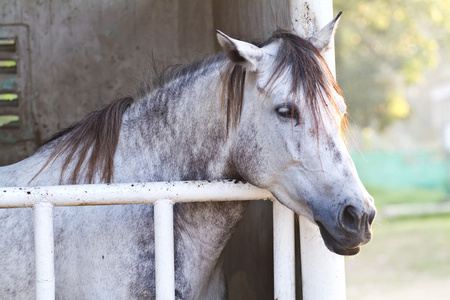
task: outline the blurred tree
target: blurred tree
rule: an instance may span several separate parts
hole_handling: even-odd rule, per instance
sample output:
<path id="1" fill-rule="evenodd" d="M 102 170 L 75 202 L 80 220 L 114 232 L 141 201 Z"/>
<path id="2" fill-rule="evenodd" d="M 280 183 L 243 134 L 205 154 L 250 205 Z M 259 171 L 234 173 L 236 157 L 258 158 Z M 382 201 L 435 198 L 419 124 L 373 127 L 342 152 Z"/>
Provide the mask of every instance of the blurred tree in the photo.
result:
<path id="1" fill-rule="evenodd" d="M 397 119 L 407 117 L 410 113 L 409 105 L 404 96 L 404 89 L 407 85 L 415 83 L 422 79 L 424 72 L 434 67 L 439 63 L 440 57 L 439 52 L 450 45 L 450 0 L 442 0 L 424 1 L 417 0 L 334 0 L 334 10 L 344 12 L 336 39 L 337 78 L 349 104 L 350 117 L 360 126 L 377 125 L 381 130 Z"/>

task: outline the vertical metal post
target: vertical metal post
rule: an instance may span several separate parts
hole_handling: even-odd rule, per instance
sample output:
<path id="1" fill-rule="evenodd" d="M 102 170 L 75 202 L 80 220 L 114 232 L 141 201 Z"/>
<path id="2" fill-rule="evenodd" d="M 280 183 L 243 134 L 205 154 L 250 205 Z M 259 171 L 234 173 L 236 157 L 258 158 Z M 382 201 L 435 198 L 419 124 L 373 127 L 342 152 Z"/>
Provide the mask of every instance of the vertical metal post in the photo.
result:
<path id="1" fill-rule="evenodd" d="M 274 298 L 280 300 L 291 300 L 295 299 L 295 252 L 294 213 L 289 209 L 276 200 L 273 200 L 273 218 L 274 250 Z"/>
<path id="2" fill-rule="evenodd" d="M 301 216 L 299 217 L 300 231 L 301 259 L 302 279 L 302 288 L 303 298 L 308 300 L 331 299 L 346 299 L 345 280 L 345 269 L 344 258 L 329 251 L 324 244 L 317 226 Z M 333 5 L 332 0 L 290 0 L 290 11 L 291 23 L 294 30 L 298 34 L 304 37 L 308 37 L 312 35 L 315 30 L 323 28 L 333 17 Z M 331 71 L 335 74 L 335 66 L 334 49 L 333 47 L 323 55 Z"/>
<path id="3" fill-rule="evenodd" d="M 156 291 L 156 300 L 170 300 L 175 299 L 175 289 L 174 266 L 174 241 L 173 218 L 173 201 L 166 199 L 156 200 L 154 204 L 154 216 L 155 238 L 155 269 Z"/>
<path id="4" fill-rule="evenodd" d="M 51 203 L 43 202 L 39 202 L 34 205 L 34 235 L 36 264 L 36 300 L 44 300 L 55 299 L 55 285 L 54 262 L 54 246 L 53 223 L 53 206 Z"/>
<path id="5" fill-rule="evenodd" d="M 301 258 L 302 280 L 302 287 L 303 299 L 312 300 L 320 300 L 325 299 L 342 300 L 346 299 L 345 272 L 344 258 L 329 251 L 324 244 L 317 226 L 313 224 L 305 218 L 300 216 L 300 240 Z"/>
<path id="6" fill-rule="evenodd" d="M 293 30 L 299 35 L 303 37 L 310 37 L 317 29 L 321 29 L 333 19 L 333 0 L 290 0 L 290 17 Z M 335 74 L 335 59 L 334 46 L 332 46 L 326 53 L 322 53 L 332 73 Z M 332 45 L 335 45 L 332 41 Z"/>

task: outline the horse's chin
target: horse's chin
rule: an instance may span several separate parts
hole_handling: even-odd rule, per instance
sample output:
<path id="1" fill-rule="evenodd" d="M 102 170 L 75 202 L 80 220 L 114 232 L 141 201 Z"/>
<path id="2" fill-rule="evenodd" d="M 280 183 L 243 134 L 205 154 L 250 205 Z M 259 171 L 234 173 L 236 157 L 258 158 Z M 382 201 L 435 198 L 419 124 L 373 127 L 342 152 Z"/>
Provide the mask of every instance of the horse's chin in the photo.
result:
<path id="1" fill-rule="evenodd" d="M 360 251 L 360 246 L 355 247 L 351 248 L 348 248 L 344 246 L 333 237 L 319 221 L 315 221 L 319 225 L 320 232 L 327 248 L 331 251 L 337 254 L 349 256 L 358 254 Z"/>

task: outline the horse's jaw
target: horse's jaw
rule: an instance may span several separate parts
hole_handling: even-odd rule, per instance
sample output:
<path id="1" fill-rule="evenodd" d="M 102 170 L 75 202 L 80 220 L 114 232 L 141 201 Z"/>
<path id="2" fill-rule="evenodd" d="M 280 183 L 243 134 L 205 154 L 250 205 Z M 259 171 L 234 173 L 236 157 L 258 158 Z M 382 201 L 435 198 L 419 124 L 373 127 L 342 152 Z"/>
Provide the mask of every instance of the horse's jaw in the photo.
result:
<path id="1" fill-rule="evenodd" d="M 336 240 L 333 236 L 323 225 L 320 221 L 316 220 L 315 219 L 315 223 L 319 226 L 320 233 L 325 244 L 328 249 L 336 254 L 349 256 L 358 254 L 360 252 L 361 246 L 357 246 L 353 248 L 350 248 L 343 245 L 337 240 Z"/>
<path id="2" fill-rule="evenodd" d="M 296 213 L 303 216 L 319 227 L 321 235 L 326 246 L 331 251 L 340 255 L 354 255 L 360 252 L 361 246 L 369 242 L 372 236 L 372 232 L 371 225 L 375 216 L 376 212 L 372 199 L 362 185 L 357 184 L 349 186 L 347 189 L 341 188 L 337 189 L 332 187 L 333 183 L 329 182 L 321 187 L 316 186 L 317 182 L 314 177 L 330 176 L 330 174 L 312 174 L 306 170 L 299 171 L 298 168 L 292 168 L 284 173 L 280 178 L 284 178 L 271 187 L 267 187 L 279 201 Z M 338 181 L 337 184 L 342 183 Z"/>

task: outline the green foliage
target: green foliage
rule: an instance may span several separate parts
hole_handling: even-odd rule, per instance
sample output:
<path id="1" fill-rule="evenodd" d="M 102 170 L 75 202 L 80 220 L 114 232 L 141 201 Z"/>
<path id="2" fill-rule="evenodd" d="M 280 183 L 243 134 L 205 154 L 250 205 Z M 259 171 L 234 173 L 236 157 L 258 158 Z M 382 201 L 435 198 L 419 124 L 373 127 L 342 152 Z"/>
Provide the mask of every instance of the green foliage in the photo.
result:
<path id="1" fill-rule="evenodd" d="M 382 129 L 399 118 L 406 118 L 409 114 L 409 107 L 404 95 L 404 87 L 410 84 L 416 83 L 422 79 L 424 72 L 433 68 L 439 63 L 439 52 L 450 45 L 450 1 L 446 0 L 423 1 L 417 0 L 378 0 L 374 1 L 344 0 L 334 0 L 334 7 L 336 11 L 343 11 L 339 30 L 336 36 L 336 52 L 338 80 L 349 104 L 350 115 L 355 122 L 363 127 L 375 123 Z"/>

